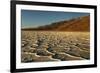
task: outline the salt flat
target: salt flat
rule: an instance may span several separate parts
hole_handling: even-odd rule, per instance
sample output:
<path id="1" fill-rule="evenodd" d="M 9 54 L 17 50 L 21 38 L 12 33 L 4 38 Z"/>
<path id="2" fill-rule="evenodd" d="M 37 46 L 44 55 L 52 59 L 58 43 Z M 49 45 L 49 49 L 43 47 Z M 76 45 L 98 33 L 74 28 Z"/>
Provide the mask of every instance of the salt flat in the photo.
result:
<path id="1" fill-rule="evenodd" d="M 55 61 L 64 61 L 79 60 L 89 60 L 90 58 L 90 32 L 68 32 L 46 31 L 28 31 L 28 30 L 26 31 L 22 30 L 21 39 L 21 62 L 40 62 Z"/>

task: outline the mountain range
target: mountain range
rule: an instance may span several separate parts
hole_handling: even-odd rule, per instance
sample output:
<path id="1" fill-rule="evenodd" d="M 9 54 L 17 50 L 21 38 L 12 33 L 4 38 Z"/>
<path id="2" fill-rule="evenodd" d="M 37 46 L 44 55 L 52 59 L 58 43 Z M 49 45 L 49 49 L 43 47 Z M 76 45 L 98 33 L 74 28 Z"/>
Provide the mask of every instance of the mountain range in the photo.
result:
<path id="1" fill-rule="evenodd" d="M 43 31 L 84 31 L 89 32 L 90 30 L 90 16 L 82 16 L 80 17 L 74 18 L 69 20 L 65 20 L 57 22 L 52 23 L 47 25 L 36 27 L 38 28 L 22 28 L 22 30 L 30 30 Z"/>

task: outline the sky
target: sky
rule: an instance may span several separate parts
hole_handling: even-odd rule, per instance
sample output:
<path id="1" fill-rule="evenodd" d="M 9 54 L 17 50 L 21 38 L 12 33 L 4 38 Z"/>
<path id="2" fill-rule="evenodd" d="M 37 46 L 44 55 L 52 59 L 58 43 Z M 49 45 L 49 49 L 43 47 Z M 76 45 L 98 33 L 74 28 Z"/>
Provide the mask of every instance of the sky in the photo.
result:
<path id="1" fill-rule="evenodd" d="M 51 24 L 51 23 L 60 21 L 67 20 L 75 18 L 82 16 L 86 16 L 90 14 L 89 13 L 85 13 L 73 12 L 60 12 L 56 11 L 58 12 L 54 11 L 44 11 L 30 10 L 21 10 L 21 24 L 22 28 L 29 28 L 41 26 Z"/>

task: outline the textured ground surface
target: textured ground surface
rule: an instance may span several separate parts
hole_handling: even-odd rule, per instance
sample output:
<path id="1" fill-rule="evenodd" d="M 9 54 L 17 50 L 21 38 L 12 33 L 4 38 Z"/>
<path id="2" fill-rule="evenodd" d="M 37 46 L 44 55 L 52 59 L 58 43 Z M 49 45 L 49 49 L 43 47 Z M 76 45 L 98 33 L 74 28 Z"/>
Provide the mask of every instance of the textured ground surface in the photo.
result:
<path id="1" fill-rule="evenodd" d="M 22 35 L 21 46 L 22 47 L 21 50 L 21 62 L 40 62 L 55 61 L 63 61 L 78 60 L 83 60 L 90 59 L 90 36 L 89 32 L 57 32 L 45 31 L 47 32 L 43 31 L 44 32 L 38 31 L 22 31 Z"/>

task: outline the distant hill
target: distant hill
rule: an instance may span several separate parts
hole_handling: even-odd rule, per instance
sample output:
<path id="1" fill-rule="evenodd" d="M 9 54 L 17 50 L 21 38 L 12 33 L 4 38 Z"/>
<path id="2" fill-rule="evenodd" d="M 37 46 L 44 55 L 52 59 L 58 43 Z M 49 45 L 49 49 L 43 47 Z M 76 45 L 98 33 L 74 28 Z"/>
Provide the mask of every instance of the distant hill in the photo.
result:
<path id="1" fill-rule="evenodd" d="M 90 16 L 82 16 L 84 17 L 80 17 L 68 20 L 61 21 L 52 23 L 48 25 L 40 26 L 36 28 L 24 28 L 21 30 L 34 30 L 41 31 L 39 30 L 48 31 L 90 31 Z"/>

